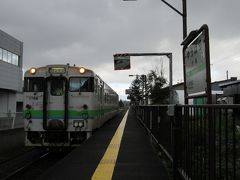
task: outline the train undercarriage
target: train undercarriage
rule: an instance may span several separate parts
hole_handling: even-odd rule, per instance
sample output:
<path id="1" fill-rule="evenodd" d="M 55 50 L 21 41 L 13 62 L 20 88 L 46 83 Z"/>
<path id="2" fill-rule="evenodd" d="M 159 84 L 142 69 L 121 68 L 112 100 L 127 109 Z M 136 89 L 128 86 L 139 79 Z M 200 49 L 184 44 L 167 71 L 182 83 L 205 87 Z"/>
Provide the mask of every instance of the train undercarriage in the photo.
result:
<path id="1" fill-rule="evenodd" d="M 84 141 L 85 141 L 91 132 L 81 131 L 83 132 L 76 132 L 58 131 L 27 131 L 25 135 L 26 137 L 26 143 L 25 141 L 26 146 L 36 146 L 51 147 L 56 146 L 54 147 L 71 146 L 78 146 Z"/>

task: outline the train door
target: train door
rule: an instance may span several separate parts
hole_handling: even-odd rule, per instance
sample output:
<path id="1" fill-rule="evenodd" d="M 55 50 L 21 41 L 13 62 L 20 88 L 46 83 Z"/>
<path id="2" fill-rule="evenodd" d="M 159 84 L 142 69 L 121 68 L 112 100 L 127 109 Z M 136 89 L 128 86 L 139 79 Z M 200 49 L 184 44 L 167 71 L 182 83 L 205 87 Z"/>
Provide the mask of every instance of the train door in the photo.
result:
<path id="1" fill-rule="evenodd" d="M 100 114 L 102 120 L 103 118 L 104 112 L 104 108 L 103 110 L 104 107 L 103 102 L 104 97 L 103 99 L 104 95 L 104 88 L 102 84 L 101 83 L 100 90 Z"/>
<path id="2" fill-rule="evenodd" d="M 98 125 L 96 126 L 100 127 L 102 123 L 103 103 L 102 105 L 103 101 L 103 86 L 102 81 L 98 78 L 96 78 L 95 81 L 95 87 L 96 87 L 95 89 L 97 97 L 96 100 L 97 98 L 97 113 Z"/>
<path id="3" fill-rule="evenodd" d="M 63 77 L 51 77 L 46 79 L 45 87 L 44 100 L 45 100 L 44 105 L 44 113 L 43 111 L 44 117 L 44 129 L 51 130 L 63 130 L 67 128 L 67 106 L 68 102 L 67 89 L 67 79 Z"/>

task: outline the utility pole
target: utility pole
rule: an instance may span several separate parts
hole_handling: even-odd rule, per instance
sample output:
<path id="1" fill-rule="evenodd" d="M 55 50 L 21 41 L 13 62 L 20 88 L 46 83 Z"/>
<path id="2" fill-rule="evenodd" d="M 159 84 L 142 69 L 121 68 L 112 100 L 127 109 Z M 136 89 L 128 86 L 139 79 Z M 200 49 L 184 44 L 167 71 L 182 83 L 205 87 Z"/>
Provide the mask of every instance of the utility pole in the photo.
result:
<path id="1" fill-rule="evenodd" d="M 164 0 L 160 0 L 170 8 L 180 15 L 182 16 L 183 20 L 183 38 L 184 40 L 187 36 L 187 4 L 186 0 L 182 0 L 182 12 L 181 12 L 174 7 L 166 1 Z"/>

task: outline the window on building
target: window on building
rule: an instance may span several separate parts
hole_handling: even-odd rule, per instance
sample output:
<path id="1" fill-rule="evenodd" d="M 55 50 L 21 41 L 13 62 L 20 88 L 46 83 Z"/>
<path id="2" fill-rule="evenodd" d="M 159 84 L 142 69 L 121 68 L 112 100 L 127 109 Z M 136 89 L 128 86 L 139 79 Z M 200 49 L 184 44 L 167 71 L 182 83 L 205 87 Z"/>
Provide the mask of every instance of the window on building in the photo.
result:
<path id="1" fill-rule="evenodd" d="M 16 102 L 16 112 L 22 112 L 23 110 L 23 102 Z"/>
<path id="2" fill-rule="evenodd" d="M 7 51 L 5 50 L 3 50 L 3 61 L 7 62 Z"/>
<path id="3" fill-rule="evenodd" d="M 13 54 L 12 55 L 12 62 L 11 60 L 12 64 L 16 65 L 16 61 L 15 56 L 17 55 Z"/>
<path id="4" fill-rule="evenodd" d="M 18 66 L 19 64 L 19 56 L 4 49 L 0 48 L 0 60 L 2 60 L 8 63 Z"/>
<path id="5" fill-rule="evenodd" d="M 15 65 L 18 66 L 19 64 L 19 56 L 17 55 L 15 55 Z"/>
<path id="6" fill-rule="evenodd" d="M 4 59 L 2 57 L 3 52 L 2 54 L 2 48 L 0 48 L 0 60 Z"/>
<path id="7" fill-rule="evenodd" d="M 12 54 L 12 64 L 16 65 L 17 67 L 18 65 L 18 56 L 14 54 Z"/>
<path id="8" fill-rule="evenodd" d="M 12 63 L 12 53 L 11 52 L 7 52 L 7 61 L 8 63 Z"/>

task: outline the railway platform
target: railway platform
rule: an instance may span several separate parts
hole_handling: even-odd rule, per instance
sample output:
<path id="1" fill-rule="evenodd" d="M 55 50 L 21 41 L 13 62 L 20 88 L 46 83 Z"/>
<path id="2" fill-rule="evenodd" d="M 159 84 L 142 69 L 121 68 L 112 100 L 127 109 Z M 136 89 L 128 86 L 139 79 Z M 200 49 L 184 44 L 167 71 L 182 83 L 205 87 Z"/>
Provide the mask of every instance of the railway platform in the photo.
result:
<path id="1" fill-rule="evenodd" d="M 126 179 L 137 180 L 141 179 L 146 180 L 153 180 L 157 179 L 166 180 L 170 179 L 161 161 L 151 146 L 148 135 L 144 129 L 135 117 L 131 108 L 128 112 L 123 112 L 117 117 L 109 121 L 90 138 L 79 147 L 73 150 L 71 153 L 48 170 L 37 179 L 41 180 L 70 179 L 84 179 L 82 180 L 94 179 L 105 180 L 103 179 L 124 180 Z"/>

